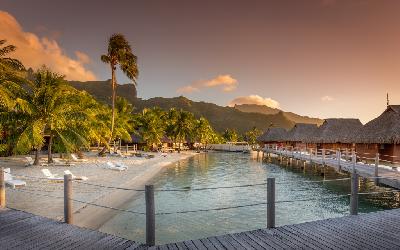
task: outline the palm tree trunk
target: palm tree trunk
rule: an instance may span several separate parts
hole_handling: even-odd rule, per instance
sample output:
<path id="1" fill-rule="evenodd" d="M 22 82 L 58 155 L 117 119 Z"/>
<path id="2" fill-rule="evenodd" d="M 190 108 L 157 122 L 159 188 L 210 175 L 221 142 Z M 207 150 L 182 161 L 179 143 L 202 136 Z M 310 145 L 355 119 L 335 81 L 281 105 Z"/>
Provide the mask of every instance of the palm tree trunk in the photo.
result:
<path id="1" fill-rule="evenodd" d="M 35 159 L 33 165 L 38 166 L 39 164 L 39 158 L 40 148 L 39 148 L 35 150 Z"/>
<path id="2" fill-rule="evenodd" d="M 51 132 L 50 135 L 48 147 L 48 163 L 53 163 L 52 152 L 53 135 Z"/>
<path id="3" fill-rule="evenodd" d="M 115 106 L 116 92 L 116 88 L 115 71 L 115 66 L 111 64 L 112 76 L 112 113 L 111 130 L 111 136 L 109 140 L 109 144 L 113 138 L 114 132 L 115 114 Z"/>
<path id="4" fill-rule="evenodd" d="M 115 108 L 116 90 L 116 84 L 115 69 L 115 65 L 111 63 L 111 70 L 112 76 L 111 80 L 112 88 L 112 94 L 111 98 L 112 104 L 112 112 L 111 129 L 111 133 L 110 137 L 108 141 L 108 145 L 110 145 L 113 138 L 114 132 L 115 114 Z M 102 155 L 107 151 L 105 150 L 109 149 L 106 144 L 98 155 Z"/>

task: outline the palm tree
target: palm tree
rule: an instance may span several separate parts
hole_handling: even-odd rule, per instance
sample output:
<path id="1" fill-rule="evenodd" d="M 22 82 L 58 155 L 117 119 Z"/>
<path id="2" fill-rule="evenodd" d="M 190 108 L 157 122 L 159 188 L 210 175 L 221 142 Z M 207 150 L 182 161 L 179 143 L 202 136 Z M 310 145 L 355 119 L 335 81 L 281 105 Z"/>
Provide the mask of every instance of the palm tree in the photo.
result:
<path id="1" fill-rule="evenodd" d="M 253 127 L 253 128 L 245 133 L 245 137 L 247 141 L 250 145 L 255 145 L 256 143 L 257 137 L 259 137 L 262 133 L 262 131 L 261 131 L 255 127 Z"/>
<path id="2" fill-rule="evenodd" d="M 13 45 L 5 45 L 7 40 L 0 40 L 0 107 L 7 109 L 12 109 L 15 104 L 15 93 L 21 91 L 20 84 L 24 82 L 25 72 L 25 68 L 22 63 L 18 60 L 13 58 L 8 57 L 8 55 L 16 50 L 16 47 Z"/>
<path id="3" fill-rule="evenodd" d="M 214 132 L 211 126 L 206 118 L 202 117 L 198 120 L 197 120 L 194 128 L 194 132 L 196 140 L 200 143 L 204 144 L 206 150 L 207 146 L 207 143 L 211 140 L 214 133 Z"/>
<path id="4" fill-rule="evenodd" d="M 165 112 L 156 107 L 152 109 L 145 109 L 140 113 L 136 115 L 135 120 L 137 123 L 138 131 L 142 138 L 147 144 L 148 148 L 153 148 L 153 146 L 161 143 L 161 140 L 165 133 Z"/>
<path id="5" fill-rule="evenodd" d="M 86 126 L 91 119 L 90 110 L 82 100 L 83 93 L 73 88 L 66 83 L 61 75 L 52 72 L 48 69 L 43 67 L 34 74 L 35 79 L 31 83 L 29 80 L 21 93 L 20 91 L 16 97 L 14 109 L 1 113 L 0 121 L 9 120 L 15 126 L 19 132 L 15 139 L 15 143 L 14 152 L 19 153 L 26 152 L 33 148 L 36 151 L 35 164 L 38 164 L 38 154 L 44 143 L 44 139 L 45 135 L 49 136 L 48 151 L 48 162 L 53 163 L 52 152 L 54 142 L 59 152 L 68 152 L 79 149 L 80 146 L 88 144 L 86 133 L 88 130 Z"/>
<path id="6" fill-rule="evenodd" d="M 187 111 L 180 110 L 177 114 L 176 120 L 174 124 L 173 123 L 172 133 L 179 143 L 178 152 L 180 152 L 181 148 L 181 143 L 193 136 L 193 131 L 195 119 L 193 114 Z"/>
<path id="7" fill-rule="evenodd" d="M 115 72 L 118 64 L 124 74 L 136 84 L 136 80 L 138 76 L 137 58 L 132 52 L 132 50 L 128 42 L 122 34 L 113 34 L 109 39 L 107 54 L 101 56 L 101 60 L 105 63 L 109 64 L 111 69 L 112 97 L 111 95 L 112 103 L 111 134 L 109 138 L 109 144 L 114 137 L 115 112 L 116 90 L 116 79 Z M 101 153 L 102 153 L 107 149 L 104 147 Z"/>

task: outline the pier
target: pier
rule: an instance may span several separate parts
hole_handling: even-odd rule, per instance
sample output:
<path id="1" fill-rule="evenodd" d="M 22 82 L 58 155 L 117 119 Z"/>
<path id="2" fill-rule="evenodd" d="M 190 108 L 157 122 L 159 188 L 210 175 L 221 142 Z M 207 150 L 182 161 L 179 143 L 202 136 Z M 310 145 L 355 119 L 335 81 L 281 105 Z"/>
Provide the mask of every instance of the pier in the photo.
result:
<path id="1" fill-rule="evenodd" d="M 304 167 L 308 164 L 319 166 L 321 169 L 327 166 L 332 168 L 339 172 L 356 173 L 361 177 L 373 179 L 376 184 L 383 184 L 400 190 L 400 175 L 396 167 L 384 167 L 380 165 L 380 162 L 379 155 L 375 155 L 372 157 L 360 157 L 354 152 L 349 152 L 345 154 L 339 150 L 329 150 L 325 149 L 319 150 L 314 150 L 310 149 L 306 151 L 302 150 L 294 149 L 291 147 L 265 147 L 262 151 L 262 159 L 270 160 L 275 156 L 282 163 L 289 165 L 301 165 Z M 366 160 L 363 162 L 357 160 Z"/>
<path id="2" fill-rule="evenodd" d="M 400 209 L 396 209 L 377 212 L 316 221 L 267 229 L 262 229 L 205 238 L 151 247 L 126 239 L 92 230 L 80 228 L 72 225 L 12 209 L 0 209 L 0 249 L 122 249 L 211 249 L 215 250 L 224 249 L 400 249 Z"/>

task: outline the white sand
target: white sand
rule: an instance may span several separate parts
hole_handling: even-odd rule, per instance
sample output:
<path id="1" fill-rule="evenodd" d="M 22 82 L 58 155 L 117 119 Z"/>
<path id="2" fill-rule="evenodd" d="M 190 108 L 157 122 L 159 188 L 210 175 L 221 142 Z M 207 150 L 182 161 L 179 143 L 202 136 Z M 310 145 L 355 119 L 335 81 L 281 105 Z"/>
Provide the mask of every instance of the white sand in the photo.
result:
<path id="1" fill-rule="evenodd" d="M 85 182 L 109 186 L 138 189 L 144 189 L 144 185 L 151 182 L 149 181 L 166 166 L 194 155 L 196 153 L 190 152 L 183 152 L 179 153 L 170 153 L 165 157 L 160 154 L 155 154 L 154 158 L 148 159 L 136 157 L 123 158 L 118 156 L 98 157 L 93 153 L 86 155 L 87 162 L 74 162 L 75 166 L 24 167 L 25 162 L 24 157 L 16 157 L 0 158 L 0 165 L 5 168 L 11 167 L 11 173 L 18 179 L 25 180 L 28 186 L 14 190 L 7 188 L 6 192 L 7 200 L 7 206 L 51 218 L 61 220 L 63 219 L 63 182 L 57 182 L 17 176 L 20 175 L 38 177 L 44 177 L 41 171 L 42 168 L 48 168 L 53 174 L 64 175 L 64 170 L 69 169 L 75 176 L 85 176 L 90 178 Z M 123 209 L 127 202 L 131 200 L 138 192 L 132 191 L 111 189 L 87 185 L 81 183 L 73 182 L 73 198 L 79 200 L 112 207 Z M 115 211 L 109 209 L 73 202 L 74 214 L 74 224 L 83 227 L 97 229 L 119 212 Z M 107 161 L 117 162 L 121 162 L 129 167 L 127 171 L 120 171 L 110 170 L 105 168 Z M 61 197 L 59 198 L 47 197 L 47 195 Z M 42 162 L 46 161 L 45 156 L 42 156 Z"/>

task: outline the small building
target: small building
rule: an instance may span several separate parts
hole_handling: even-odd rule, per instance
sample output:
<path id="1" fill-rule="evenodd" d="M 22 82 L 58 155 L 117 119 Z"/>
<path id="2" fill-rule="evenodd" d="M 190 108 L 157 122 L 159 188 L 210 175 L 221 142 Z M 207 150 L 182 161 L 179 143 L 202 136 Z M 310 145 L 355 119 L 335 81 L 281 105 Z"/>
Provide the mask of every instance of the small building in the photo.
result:
<path id="1" fill-rule="evenodd" d="M 265 147 L 266 145 L 282 147 L 287 145 L 288 137 L 288 131 L 283 128 L 268 128 L 262 135 L 257 138 L 257 141 L 261 147 Z"/>
<path id="2" fill-rule="evenodd" d="M 385 111 L 381 115 L 367 123 L 364 126 L 359 132 L 356 137 L 356 147 L 357 155 L 361 157 L 374 158 L 377 152 L 379 154 L 380 159 L 391 162 L 400 162 L 400 105 L 388 105 Z"/>
<path id="3" fill-rule="evenodd" d="M 288 143 L 291 147 L 299 149 L 317 148 L 316 147 L 316 143 L 310 142 L 309 139 L 315 137 L 317 134 L 318 130 L 318 126 L 315 124 L 297 123 L 288 133 Z"/>
<path id="4" fill-rule="evenodd" d="M 317 130 L 316 136 L 306 139 L 306 143 L 316 143 L 317 149 L 328 149 L 332 150 L 343 149 L 351 150 L 355 149 L 355 136 L 357 132 L 361 130 L 363 126 L 359 119 L 347 118 L 330 118 L 325 120 L 321 126 Z"/>

